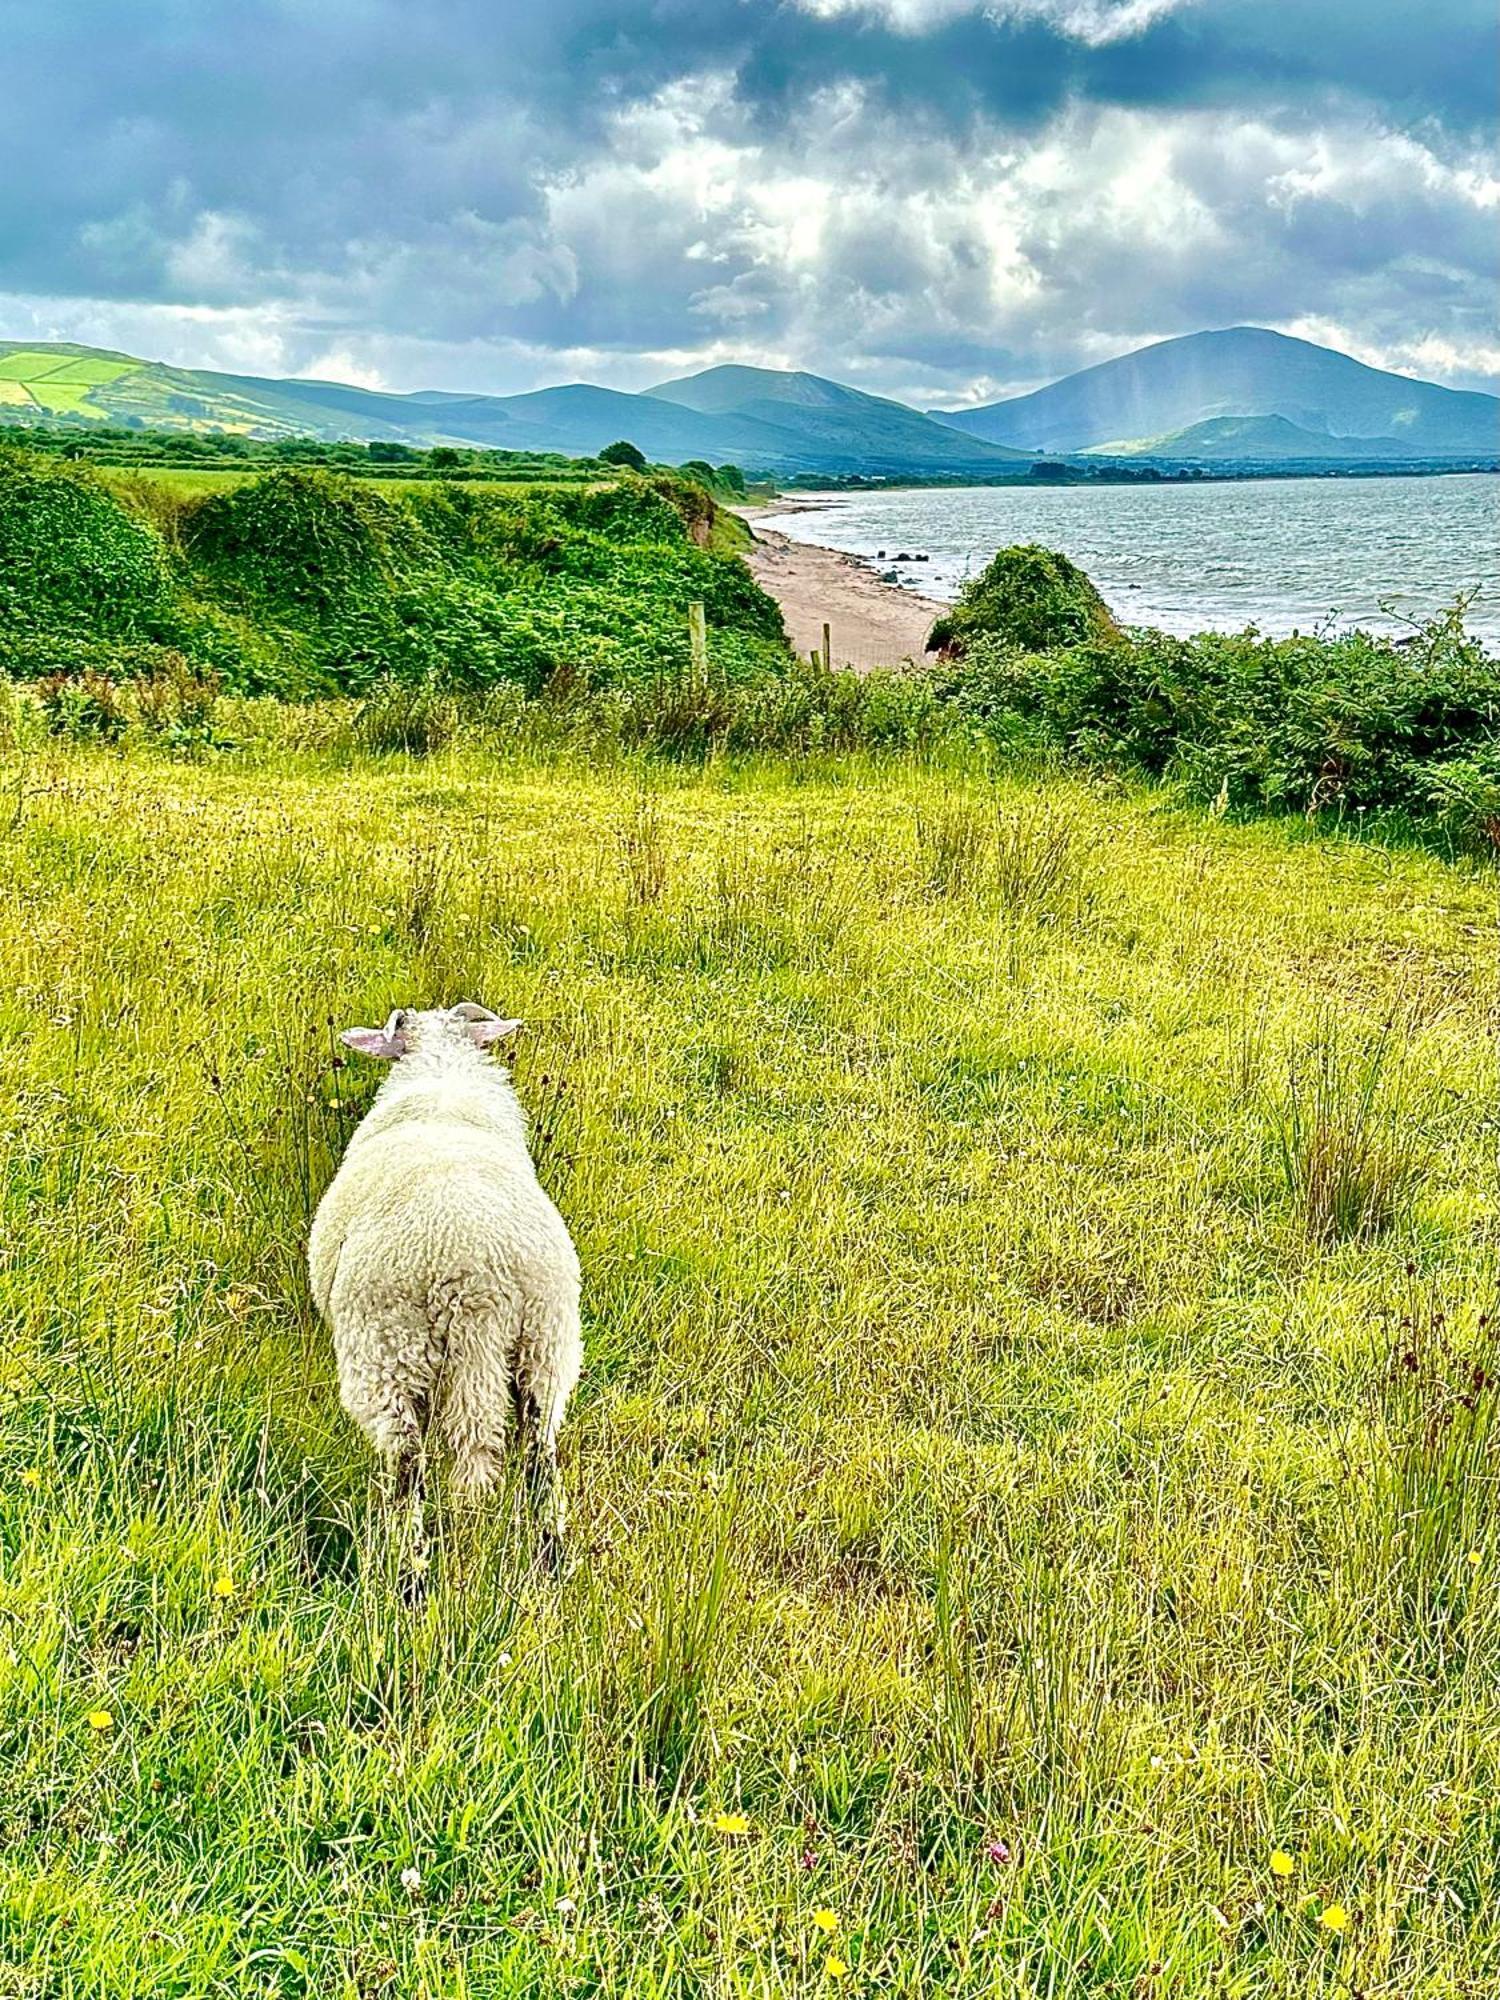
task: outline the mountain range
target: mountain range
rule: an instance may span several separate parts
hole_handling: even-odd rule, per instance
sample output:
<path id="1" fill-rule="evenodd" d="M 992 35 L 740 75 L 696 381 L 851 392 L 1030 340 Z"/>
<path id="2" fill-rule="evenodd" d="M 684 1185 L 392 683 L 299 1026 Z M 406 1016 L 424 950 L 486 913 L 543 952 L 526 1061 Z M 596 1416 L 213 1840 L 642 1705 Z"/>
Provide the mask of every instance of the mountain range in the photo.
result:
<path id="1" fill-rule="evenodd" d="M 0 422 L 66 421 L 237 433 L 260 438 L 299 436 L 591 455 L 617 439 L 630 439 L 653 461 L 735 463 L 750 473 L 990 481 L 1022 474 L 1038 455 L 1212 463 L 1492 461 L 1500 457 L 1500 399 L 1376 370 L 1332 350 L 1256 327 L 1180 336 L 1064 378 L 1046 388 L 979 408 L 925 413 L 806 372 L 725 365 L 629 394 L 580 382 L 507 397 L 428 390 L 398 394 L 338 383 L 188 370 L 75 344 L 0 343 Z"/>
<path id="2" fill-rule="evenodd" d="M 1173 338 L 1066 377 L 1036 392 L 978 408 L 940 413 L 943 421 L 985 440 L 1057 455 L 1088 453 L 1186 458 L 1439 458 L 1500 449 L 1500 400 L 1482 393 L 1458 391 L 1369 367 L 1340 352 L 1263 328 L 1241 327 Z"/>

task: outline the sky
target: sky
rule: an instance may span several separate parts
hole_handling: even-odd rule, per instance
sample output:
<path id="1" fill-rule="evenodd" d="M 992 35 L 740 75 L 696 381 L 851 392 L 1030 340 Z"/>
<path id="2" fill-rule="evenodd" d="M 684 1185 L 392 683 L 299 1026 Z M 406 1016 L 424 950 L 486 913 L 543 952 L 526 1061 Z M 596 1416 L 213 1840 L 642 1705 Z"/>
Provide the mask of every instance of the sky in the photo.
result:
<path id="1" fill-rule="evenodd" d="M 118 0 L 6 0 L 0 132 L 0 338 L 74 339 L 195 367 L 506 393 L 577 379 L 633 390 L 722 360 L 804 368 L 927 407 L 982 403 L 1155 340 L 1212 326 L 1264 324 L 1451 386 L 1500 389 L 1495 258 L 1500 212 L 1493 0 L 831 0 Z"/>

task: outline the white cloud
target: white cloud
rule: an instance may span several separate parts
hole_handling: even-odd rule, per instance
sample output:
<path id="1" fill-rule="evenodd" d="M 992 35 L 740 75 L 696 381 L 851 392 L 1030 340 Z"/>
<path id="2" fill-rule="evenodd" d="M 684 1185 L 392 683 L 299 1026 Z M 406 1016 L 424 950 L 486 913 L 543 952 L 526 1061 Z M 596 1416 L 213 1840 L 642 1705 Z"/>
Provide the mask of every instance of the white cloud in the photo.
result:
<path id="1" fill-rule="evenodd" d="M 1335 347 L 1370 366 L 1427 380 L 1435 379 L 1461 385 L 1487 386 L 1500 381 L 1500 338 L 1480 336 L 1473 339 L 1456 339 L 1430 332 L 1381 341 L 1367 338 L 1359 329 L 1322 315 L 1307 315 L 1277 326 L 1275 330 L 1322 345 Z"/>
<path id="2" fill-rule="evenodd" d="M 878 21 L 901 35 L 922 36 L 960 19 L 978 17 L 997 22 L 1038 22 L 1090 47 L 1100 47 L 1138 35 L 1161 19 L 1194 4 L 1196 0 L 794 0 L 803 11 L 819 18 L 859 17 Z"/>
<path id="3" fill-rule="evenodd" d="M 174 183 L 154 214 L 136 203 L 90 226 L 90 252 L 113 272 L 155 263 L 195 305 L 110 305 L 91 299 L 11 301 L 5 329 L 96 341 L 187 362 L 256 372 L 329 375 L 381 385 L 514 390 L 579 376 L 626 388 L 725 359 L 811 368 L 877 391 L 937 405 L 989 399 L 1175 333 L 1241 322 L 1277 325 L 1404 370 L 1475 384 L 1500 372 L 1484 276 L 1500 182 L 1492 156 L 1441 139 L 1387 130 L 1349 107 L 1317 119 L 1073 103 L 1037 123 L 993 117 L 940 128 L 910 118 L 867 83 L 841 78 L 812 93 L 785 124 L 752 117 L 729 69 L 710 69 L 622 105 L 605 121 L 596 148 L 561 168 L 531 170 L 523 210 L 493 215 L 474 197 L 488 147 L 514 138 L 514 123 L 483 112 L 476 130 L 441 105 L 405 119 L 393 147 L 437 166 L 440 213 L 371 202 L 359 234 L 323 223 L 297 257 L 269 226 Z M 888 0 L 928 15 L 945 0 Z M 1102 20 L 1131 10 L 1085 3 Z"/>
<path id="4" fill-rule="evenodd" d="M 939 400 L 975 399 L 1196 327 L 1242 321 L 1277 324 L 1331 305 L 1382 352 L 1391 346 L 1370 290 L 1372 272 L 1401 299 L 1428 279 L 1392 255 L 1412 206 L 1423 213 L 1428 266 L 1457 269 L 1474 248 L 1465 233 L 1488 184 L 1481 163 L 1446 163 L 1427 147 L 1354 121 L 1308 132 L 1194 111 L 1171 114 L 1074 105 L 1030 136 L 1004 131 L 934 140 L 846 89 L 810 103 L 795 142 L 775 148 L 716 127 L 723 89 L 678 91 L 619 117 L 608 155 L 547 194 L 544 223 L 550 241 L 566 243 L 588 285 L 635 286 L 657 300 L 674 330 L 696 321 L 717 351 L 775 366 L 789 358 L 867 386 Z M 1470 372 L 1481 349 L 1471 340 L 1438 345 L 1436 328 L 1423 351 L 1435 365 L 1450 350 Z M 1366 226 L 1351 237 L 1347 216 L 1356 206 Z"/>
<path id="5" fill-rule="evenodd" d="M 184 293 L 207 299 L 232 298 L 244 292 L 263 260 L 255 226 L 243 217 L 206 209 L 195 216 L 186 234 L 164 247 L 164 265 L 172 285 Z"/>

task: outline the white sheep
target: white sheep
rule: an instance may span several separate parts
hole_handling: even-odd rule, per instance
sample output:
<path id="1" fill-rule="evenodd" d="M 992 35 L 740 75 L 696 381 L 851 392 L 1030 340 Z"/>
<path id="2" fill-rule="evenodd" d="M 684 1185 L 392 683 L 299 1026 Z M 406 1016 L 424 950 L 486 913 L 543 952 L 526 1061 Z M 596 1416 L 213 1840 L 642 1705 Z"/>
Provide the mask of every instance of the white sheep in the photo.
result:
<path id="1" fill-rule="evenodd" d="M 424 1464 L 430 1438 L 446 1447 L 456 1494 L 481 1495 L 502 1478 L 511 1449 L 524 1441 L 547 1552 L 555 1558 L 565 1521 L 556 1456 L 558 1432 L 581 1367 L 578 1260 L 565 1223 L 539 1183 L 527 1147 L 524 1115 L 505 1069 L 486 1052 L 521 1025 L 467 1001 L 448 1009 L 394 1011 L 383 1029 L 344 1030 L 342 1043 L 365 1055 L 394 1063 L 319 1206 L 309 1240 L 313 1299 L 333 1334 L 343 1406 L 394 1471 L 397 1494 L 409 1506 L 409 1583 L 426 1568 L 423 1510 Z"/>

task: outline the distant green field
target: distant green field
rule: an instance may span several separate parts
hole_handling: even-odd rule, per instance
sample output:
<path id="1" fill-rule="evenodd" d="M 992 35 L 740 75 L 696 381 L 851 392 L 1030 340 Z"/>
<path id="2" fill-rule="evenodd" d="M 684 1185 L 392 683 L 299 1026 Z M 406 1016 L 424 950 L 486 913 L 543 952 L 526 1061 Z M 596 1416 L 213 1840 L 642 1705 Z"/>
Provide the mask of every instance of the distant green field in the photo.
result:
<path id="1" fill-rule="evenodd" d="M 173 411 L 177 382 L 172 372 L 126 359 L 91 353 L 75 353 L 19 348 L 0 354 L 0 385 L 20 385 L 21 395 L 0 393 L 0 402 L 14 404 L 24 399 L 46 414 L 94 419 L 106 424 L 122 417 L 168 419 Z M 204 397 L 201 418 L 226 429 L 247 429 L 250 421 L 237 399 Z M 128 377 L 119 405 L 90 397 Z"/>
<path id="2" fill-rule="evenodd" d="M 99 471 L 106 483 L 114 485 L 127 480 L 142 480 L 166 487 L 185 496 L 231 489 L 258 475 L 262 468 L 201 469 L 150 466 L 132 467 L 101 466 Z"/>
<path id="3" fill-rule="evenodd" d="M 81 358 L 66 362 L 50 374 L 47 379 L 54 384 L 60 383 L 89 385 L 109 382 L 130 371 L 126 364 L 95 359 Z"/>
<path id="4" fill-rule="evenodd" d="M 114 484 L 123 479 L 141 479 L 160 485 L 184 496 L 229 490 L 264 474 L 268 468 L 262 464 L 240 468 L 184 468 L 165 466 L 99 467 L 106 482 Z M 463 485 L 483 488 L 499 487 L 510 493 L 578 486 L 580 481 L 548 478 L 516 480 L 498 478 L 465 480 Z M 432 479 L 396 478 L 357 473 L 353 475 L 376 479 L 382 491 L 393 492 L 429 489 L 433 483 Z M 5 385 L 0 384 L 0 400 Z"/>
<path id="5" fill-rule="evenodd" d="M 22 349 L 0 356 L 0 403 L 15 404 L 29 401 L 51 414 L 105 415 L 86 400 L 89 391 L 131 372 L 131 363 Z"/>
<path id="6" fill-rule="evenodd" d="M 0 356 L 0 377 L 15 379 L 41 379 L 66 364 L 68 357 L 19 350 Z"/>
<path id="7" fill-rule="evenodd" d="M 195 466 L 100 466 L 101 477 L 113 486 L 122 480 L 150 480 L 153 486 L 163 486 L 187 498 L 199 494 L 217 494 L 263 476 L 267 466 L 245 466 L 241 468 L 199 468 Z M 511 495 L 520 492 L 540 492 L 549 486 L 578 486 L 578 480 L 464 480 L 464 486 L 499 486 Z M 373 474 L 353 474 L 358 478 L 373 478 L 383 492 L 418 492 L 432 486 L 432 480 L 394 480 Z M 4 384 L 0 384 L 0 400 L 4 400 Z M 606 484 L 601 479 L 583 484 Z"/>

